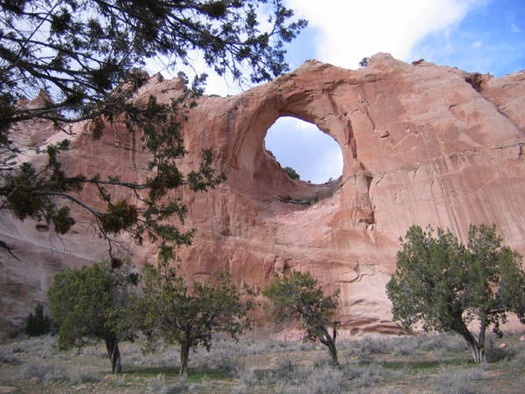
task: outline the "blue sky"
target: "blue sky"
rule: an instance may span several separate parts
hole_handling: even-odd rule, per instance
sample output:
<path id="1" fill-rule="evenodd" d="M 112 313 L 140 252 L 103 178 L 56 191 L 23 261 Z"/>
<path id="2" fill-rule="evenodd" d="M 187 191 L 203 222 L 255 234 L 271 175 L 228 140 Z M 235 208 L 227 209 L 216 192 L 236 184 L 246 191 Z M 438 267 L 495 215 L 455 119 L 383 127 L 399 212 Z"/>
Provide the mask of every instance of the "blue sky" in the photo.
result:
<path id="1" fill-rule="evenodd" d="M 454 66 L 470 72 L 488 73 L 498 76 L 525 69 L 525 0 L 284 0 L 286 5 L 295 10 L 296 15 L 309 20 L 309 27 L 289 45 L 287 59 L 292 69 L 299 67 L 305 60 L 314 59 L 350 69 L 357 69 L 359 60 L 379 52 L 386 52 L 401 60 L 409 62 L 423 58 L 427 61 L 442 65 Z M 267 149 L 271 150 L 282 165 L 294 168 L 304 180 L 310 180 L 314 183 L 321 183 L 331 178 L 336 178 L 342 173 L 342 158 L 339 148 L 333 140 L 313 126 L 288 118 L 280 118 L 269 131 L 265 142 Z M 209 74 L 207 93 L 224 95 L 240 93 L 240 89 L 234 82 Z"/>

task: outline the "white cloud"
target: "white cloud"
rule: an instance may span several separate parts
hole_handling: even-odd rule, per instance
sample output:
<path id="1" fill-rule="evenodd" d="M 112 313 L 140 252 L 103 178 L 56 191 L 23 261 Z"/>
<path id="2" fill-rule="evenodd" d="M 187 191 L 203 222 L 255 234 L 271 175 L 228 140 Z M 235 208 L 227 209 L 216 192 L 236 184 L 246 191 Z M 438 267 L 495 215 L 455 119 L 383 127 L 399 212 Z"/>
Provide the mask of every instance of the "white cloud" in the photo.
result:
<path id="1" fill-rule="evenodd" d="M 363 57 L 370 56 L 378 52 L 387 52 L 400 59 L 409 60 L 411 49 L 428 34 L 444 30 L 459 22 L 473 6 L 485 4 L 487 0 L 322 0 L 322 6 L 318 0 L 287 0 L 288 6 L 296 11 L 296 14 L 309 20 L 310 26 L 318 30 L 318 38 L 316 44 L 316 55 L 319 60 L 348 68 L 355 68 Z"/>
<path id="2" fill-rule="evenodd" d="M 304 138 L 309 136 L 314 137 L 319 136 L 321 132 L 316 125 L 290 116 L 287 116 L 278 118 L 274 125 L 279 125 L 279 129 L 288 129 L 293 130 L 301 134 Z"/>
<path id="3" fill-rule="evenodd" d="M 209 95 L 215 94 L 223 96 L 232 95 L 240 93 L 243 89 L 238 82 L 234 81 L 231 75 L 224 76 L 220 76 L 207 66 L 202 58 L 199 54 L 195 53 L 195 55 L 190 57 L 191 67 L 182 65 L 178 66 L 174 69 L 167 66 L 169 61 L 162 57 L 154 58 L 147 62 L 145 69 L 151 75 L 161 72 L 164 77 L 169 79 L 177 77 L 178 72 L 184 72 L 190 80 L 194 78 L 197 75 L 204 73 L 208 75 L 205 88 L 205 93 Z"/>
<path id="4" fill-rule="evenodd" d="M 476 40 L 478 41 L 474 41 L 471 46 L 474 48 L 481 48 L 483 45 L 483 41 L 481 40 Z"/>
<path id="5" fill-rule="evenodd" d="M 334 180 L 341 176 L 343 169 L 343 158 L 341 150 L 337 145 L 337 147 L 330 149 L 325 150 L 323 153 L 323 157 L 320 161 L 320 166 L 317 171 L 312 177 L 312 183 L 322 183 L 330 179 Z"/>

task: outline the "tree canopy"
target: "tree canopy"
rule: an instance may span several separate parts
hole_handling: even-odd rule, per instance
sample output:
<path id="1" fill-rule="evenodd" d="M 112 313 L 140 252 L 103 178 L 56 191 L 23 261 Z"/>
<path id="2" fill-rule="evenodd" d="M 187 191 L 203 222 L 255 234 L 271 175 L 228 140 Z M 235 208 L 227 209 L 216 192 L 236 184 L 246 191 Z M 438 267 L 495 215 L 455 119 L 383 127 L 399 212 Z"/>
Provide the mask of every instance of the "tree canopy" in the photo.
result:
<path id="1" fill-rule="evenodd" d="M 82 118 L 91 118 L 98 114 L 119 110 L 123 99 L 133 92 L 122 88 L 124 82 L 129 82 L 133 86 L 140 82 L 140 75 L 133 70 L 143 67 L 147 60 L 159 56 L 165 57 L 172 68 L 191 63 L 195 52 L 220 75 L 230 72 L 236 79 L 241 79 L 248 71 L 250 80 L 257 82 L 267 80 L 286 71 L 284 43 L 291 41 L 305 24 L 302 20 L 292 21 L 293 12 L 283 6 L 282 0 L 158 0 L 148 1 L 126 0 L 7 0 L 2 3 L 0 10 L 0 131 L 4 137 L 10 125 L 21 120 L 39 118 L 51 119 L 62 122 Z M 43 89 L 50 97 L 46 108 L 22 108 L 15 104 L 22 99 L 32 99 Z"/>
<path id="2" fill-rule="evenodd" d="M 180 129 L 200 90 L 201 77 L 170 105 L 160 105 L 153 96 L 145 105 L 134 105 L 131 98 L 148 77 L 138 70 L 150 59 L 159 56 L 167 59 L 171 68 L 191 63 L 195 52 L 220 75 L 229 72 L 240 81 L 247 73 L 252 81 L 266 80 L 287 70 L 284 46 L 307 24 L 301 20 L 294 20 L 292 11 L 284 7 L 281 0 L 198 0 L 194 1 L 76 0 L 7 0 L 0 5 L 0 147 L 6 152 L 17 153 L 17 145 L 12 143 L 15 124 L 22 121 L 41 119 L 53 122 L 56 128 L 68 131 L 67 124 L 89 118 L 95 138 L 99 138 L 106 124 L 120 118 L 131 133 L 144 132 L 146 148 L 153 154 L 149 164 L 152 175 L 143 182 L 113 174 L 105 178 L 98 175 L 68 174 L 62 165 L 61 154 L 70 147 L 67 141 L 45 147 L 47 162 L 40 168 L 29 162 L 11 165 L 5 160 L 0 171 L 0 209 L 10 211 L 20 220 L 33 219 L 61 234 L 67 233 L 75 223 L 73 207 L 81 207 L 94 217 L 99 233 L 107 242 L 110 256 L 115 259 L 116 235 L 126 231 L 140 244 L 146 239 L 160 242 L 160 250 L 166 257 L 175 246 L 190 243 L 193 231 L 180 232 L 171 218 L 184 219 L 186 210 L 179 200 L 165 197 L 169 191 L 185 186 L 194 191 L 205 190 L 222 182 L 225 174 L 214 172 L 212 147 L 202 152 L 202 164 L 192 172 L 183 175 L 175 162 L 186 154 Z M 99 202 L 85 201 L 81 193 L 87 184 L 96 189 Z M 24 105 L 22 101 L 35 97 L 40 91 L 44 104 L 37 107 Z"/>
<path id="3" fill-rule="evenodd" d="M 288 276 L 276 276 L 271 284 L 263 290 L 262 294 L 272 302 L 271 309 L 271 315 L 274 321 L 279 322 L 294 320 L 301 320 L 305 332 L 304 341 L 314 343 L 319 341 L 328 348 L 333 364 L 339 365 L 336 346 L 337 328 L 338 322 L 329 320 L 337 307 L 338 290 L 331 295 L 325 296 L 316 279 L 312 277 L 310 273 L 303 273 L 295 271 Z M 333 326 L 331 334 L 329 331 L 329 325 Z"/>
<path id="4" fill-rule="evenodd" d="M 388 295 L 393 304 L 392 308 L 394 319 L 400 321 L 407 329 L 420 321 L 425 330 L 433 330 L 457 333 L 463 336 L 472 352 L 474 361 L 479 363 L 484 360 L 485 331 L 491 326 L 496 333 L 500 334 L 500 324 L 506 321 L 509 312 L 516 312 L 523 321 L 525 314 L 525 273 L 522 267 L 522 259 L 520 255 L 502 244 L 502 238 L 497 235 L 495 226 L 490 227 L 483 225 L 478 227 L 471 225 L 467 245 L 460 243 L 457 237 L 449 231 L 438 228 L 436 234 L 430 226 L 425 232 L 420 226 L 412 226 L 405 235 L 402 250 L 397 253 L 397 268 L 387 287 Z M 475 321 L 477 326 L 477 338 L 470 328 Z"/>
<path id="5" fill-rule="evenodd" d="M 250 299 L 243 301 L 243 292 L 239 291 L 231 281 L 229 274 L 224 272 L 219 274 L 215 283 L 194 281 L 191 286 L 164 261 L 155 266 L 149 265 L 144 266 L 143 293 L 138 303 L 139 308 L 135 316 L 138 321 L 138 325 L 152 343 L 161 338 L 168 343 L 180 343 L 180 368 L 179 372 L 181 376 L 186 373 L 190 350 L 203 345 L 208 351 L 212 344 L 212 334 L 219 332 L 227 333 L 235 339 L 250 327 L 248 313 L 252 305 Z"/>
<path id="6" fill-rule="evenodd" d="M 130 340 L 134 338 L 133 328 L 132 309 L 130 304 L 131 296 L 137 283 L 138 274 L 131 271 L 129 264 L 125 264 L 118 269 L 113 269 L 108 261 L 85 266 L 79 270 L 66 269 L 57 273 L 48 292 L 48 298 L 54 323 L 59 327 L 59 348 L 66 349 L 83 346 L 88 340 L 101 340 L 105 342 L 113 373 L 121 372 L 121 361 L 119 343 L 125 340 Z"/>

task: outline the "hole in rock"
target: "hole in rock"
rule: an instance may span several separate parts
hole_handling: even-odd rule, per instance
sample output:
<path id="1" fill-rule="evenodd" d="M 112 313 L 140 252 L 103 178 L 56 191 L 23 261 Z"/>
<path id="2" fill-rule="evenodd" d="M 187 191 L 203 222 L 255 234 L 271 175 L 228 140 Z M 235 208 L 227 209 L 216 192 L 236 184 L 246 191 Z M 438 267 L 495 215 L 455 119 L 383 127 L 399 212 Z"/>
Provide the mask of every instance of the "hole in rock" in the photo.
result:
<path id="1" fill-rule="evenodd" d="M 294 169 L 288 174 L 295 172 L 299 175 L 301 180 L 316 184 L 320 184 L 337 179 L 342 175 L 343 167 L 343 158 L 341 150 L 337 142 L 330 136 L 311 123 L 303 121 L 293 117 L 279 117 L 268 130 L 265 139 L 265 147 L 274 157 L 283 169 Z"/>

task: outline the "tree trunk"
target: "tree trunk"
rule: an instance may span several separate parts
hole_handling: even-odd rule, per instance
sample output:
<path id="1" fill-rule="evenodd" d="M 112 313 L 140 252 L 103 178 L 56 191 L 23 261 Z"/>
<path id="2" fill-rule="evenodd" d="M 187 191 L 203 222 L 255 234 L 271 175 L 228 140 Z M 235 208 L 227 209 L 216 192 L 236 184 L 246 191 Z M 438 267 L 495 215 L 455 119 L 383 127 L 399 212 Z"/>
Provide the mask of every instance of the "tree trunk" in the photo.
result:
<path id="1" fill-rule="evenodd" d="M 112 373 L 117 374 L 122 371 L 120 351 L 118 346 L 119 344 L 118 340 L 113 339 L 105 341 L 107 350 L 112 366 Z"/>
<path id="2" fill-rule="evenodd" d="M 467 343 L 471 351 L 475 363 L 479 364 L 483 363 L 485 358 L 484 351 L 483 347 L 478 345 L 477 343 L 471 343 L 467 341 Z"/>
<path id="3" fill-rule="evenodd" d="M 468 346 L 471 351 L 472 356 L 475 363 L 480 364 L 484 362 L 485 360 L 484 347 L 484 343 L 478 343 L 473 335 L 467 330 L 463 331 L 465 332 L 460 332 L 460 333 L 466 341 Z"/>
<path id="4" fill-rule="evenodd" d="M 329 341 L 326 345 L 328 348 L 332 361 L 333 366 L 337 366 L 339 365 L 337 351 L 335 344 L 333 341 Z"/>
<path id="5" fill-rule="evenodd" d="M 328 348 L 331 358 L 333 367 L 339 365 L 337 352 L 336 345 L 335 341 L 337 336 L 337 324 L 340 322 L 334 322 L 333 331 L 333 335 L 331 336 L 325 326 L 318 327 L 323 334 L 322 336 L 319 336 L 320 342 Z"/>
<path id="6" fill-rule="evenodd" d="M 189 340 L 185 340 L 181 342 L 180 363 L 180 365 L 179 376 L 184 376 L 186 373 L 189 358 L 190 344 Z"/>

